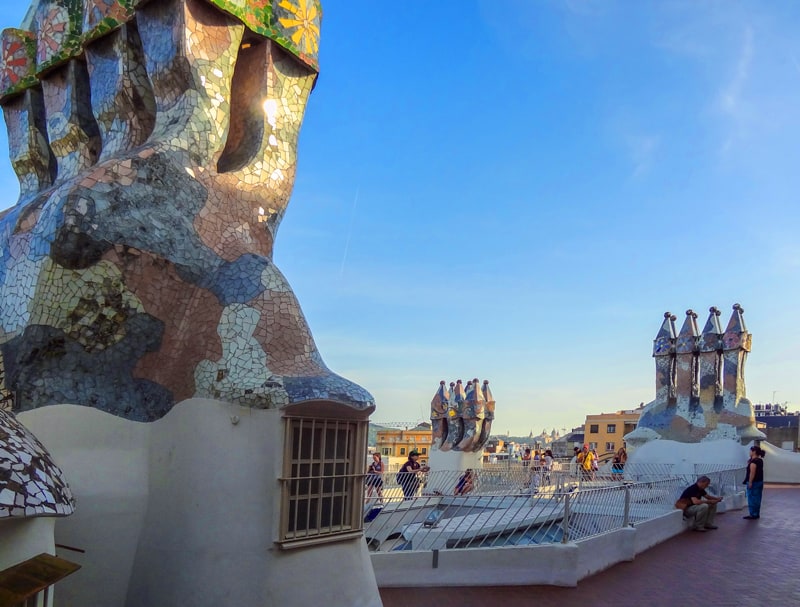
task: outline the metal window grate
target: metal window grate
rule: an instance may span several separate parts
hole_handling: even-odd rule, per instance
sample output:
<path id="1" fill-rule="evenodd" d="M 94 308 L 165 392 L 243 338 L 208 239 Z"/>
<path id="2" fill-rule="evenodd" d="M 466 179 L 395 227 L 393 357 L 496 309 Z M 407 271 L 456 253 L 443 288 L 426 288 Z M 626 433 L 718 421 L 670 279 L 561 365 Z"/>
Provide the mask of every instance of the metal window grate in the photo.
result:
<path id="1" fill-rule="evenodd" d="M 286 456 L 282 486 L 282 542 L 328 538 L 341 534 L 351 534 L 362 529 L 361 503 L 364 474 L 366 423 L 348 420 L 296 418 L 286 418 Z"/>

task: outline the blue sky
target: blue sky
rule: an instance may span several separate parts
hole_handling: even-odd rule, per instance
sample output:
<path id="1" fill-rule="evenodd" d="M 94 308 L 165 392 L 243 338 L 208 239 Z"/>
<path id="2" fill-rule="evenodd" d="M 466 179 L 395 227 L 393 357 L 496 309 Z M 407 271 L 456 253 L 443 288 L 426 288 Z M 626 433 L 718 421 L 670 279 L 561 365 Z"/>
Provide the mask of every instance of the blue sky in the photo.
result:
<path id="1" fill-rule="evenodd" d="M 332 369 L 362 384 L 377 397 L 376 421 L 426 418 L 439 379 L 489 378 L 498 403 L 495 430 L 515 433 L 578 426 L 587 414 L 633 407 L 654 397 L 652 342 L 666 309 L 678 314 L 680 324 L 688 307 L 697 310 L 703 324 L 710 305 L 720 306 L 726 323 L 733 303 L 740 302 L 754 339 L 746 373 L 749 397 L 755 402 L 775 400 L 800 404 L 800 354 L 794 306 L 800 297 L 800 169 L 800 3 L 776 2 L 449 0 L 432 3 L 326 0 L 322 33 L 321 76 L 310 103 L 300 142 L 300 165 L 293 199 L 279 233 L 275 258 L 295 289 L 325 360 Z M 3 26 L 16 26 L 26 11 L 23 5 L 3 9 Z M 17 183 L 7 161 L 0 166 L 0 188 L 9 193 Z"/>

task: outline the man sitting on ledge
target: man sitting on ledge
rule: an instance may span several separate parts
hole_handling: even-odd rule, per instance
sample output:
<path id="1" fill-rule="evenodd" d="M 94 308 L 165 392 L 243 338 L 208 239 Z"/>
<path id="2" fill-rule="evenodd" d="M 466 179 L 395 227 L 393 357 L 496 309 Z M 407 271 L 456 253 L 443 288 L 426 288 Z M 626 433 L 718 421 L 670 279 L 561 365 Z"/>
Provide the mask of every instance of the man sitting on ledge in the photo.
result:
<path id="1" fill-rule="evenodd" d="M 689 505 L 684 510 L 684 517 L 693 522 L 692 527 L 694 531 L 704 532 L 707 530 L 714 530 L 718 528 L 714 523 L 716 513 L 717 505 L 723 498 L 708 494 L 706 490 L 710 483 L 711 479 L 707 476 L 700 476 L 694 484 L 685 489 L 681 495 L 680 499 L 690 501 Z"/>

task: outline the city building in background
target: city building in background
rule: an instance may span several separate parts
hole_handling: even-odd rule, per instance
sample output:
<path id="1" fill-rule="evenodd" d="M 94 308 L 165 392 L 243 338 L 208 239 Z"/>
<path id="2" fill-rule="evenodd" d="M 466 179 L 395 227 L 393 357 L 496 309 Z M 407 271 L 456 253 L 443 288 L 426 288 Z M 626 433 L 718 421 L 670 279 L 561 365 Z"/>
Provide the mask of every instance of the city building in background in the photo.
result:
<path id="1" fill-rule="evenodd" d="M 490 437 L 485 446 L 484 450 L 484 454 L 495 454 L 507 451 L 508 446 L 505 440 L 501 438 L 497 437 Z"/>
<path id="2" fill-rule="evenodd" d="M 431 423 L 423 422 L 412 428 L 378 428 L 376 438 L 376 449 L 388 464 L 401 463 L 407 459 L 410 452 L 416 449 L 420 454 L 419 464 L 427 465 L 432 439 Z"/>
<path id="3" fill-rule="evenodd" d="M 555 457 L 572 457 L 574 447 L 582 447 L 585 437 L 583 425 L 573 429 L 562 437 L 552 442 L 551 449 Z"/>
<path id="4" fill-rule="evenodd" d="M 552 449 L 552 443 L 560 438 L 560 433 L 554 428 L 548 433 L 545 428 L 538 436 L 529 435 L 529 442 L 526 446 L 536 450 Z"/>
<path id="5" fill-rule="evenodd" d="M 630 410 L 621 410 L 614 413 L 604 413 L 586 416 L 584 427 L 584 442 L 589 444 L 590 448 L 596 449 L 601 458 L 606 454 L 612 454 L 623 446 L 623 437 L 635 429 L 643 408 L 643 403 L 638 408 Z"/>
<path id="6" fill-rule="evenodd" d="M 800 411 L 789 412 L 787 404 L 760 403 L 754 405 L 754 411 L 758 425 L 758 429 L 764 433 L 768 442 L 785 450 L 796 451 L 800 448 Z"/>

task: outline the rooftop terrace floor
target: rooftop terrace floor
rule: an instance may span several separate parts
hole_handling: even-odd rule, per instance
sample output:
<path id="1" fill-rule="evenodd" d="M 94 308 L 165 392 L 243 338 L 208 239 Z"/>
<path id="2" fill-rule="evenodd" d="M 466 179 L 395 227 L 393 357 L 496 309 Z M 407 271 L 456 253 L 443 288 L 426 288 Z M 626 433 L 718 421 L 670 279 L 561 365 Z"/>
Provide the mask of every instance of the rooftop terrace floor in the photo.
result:
<path id="1" fill-rule="evenodd" d="M 563 607 L 582 605 L 624 607 L 646 605 L 650 607 L 705 604 L 717 606 L 762 607 L 768 605 L 800 605 L 800 486 L 766 485 L 760 520 L 743 520 L 747 510 L 724 513 L 717 516 L 718 530 L 701 533 L 686 532 L 641 554 L 632 562 L 621 563 L 581 581 L 575 589 L 545 586 L 434 588 L 389 588 L 381 590 L 384 607 L 432 606 L 441 607 L 466 607 L 494 605 L 555 605 Z"/>

